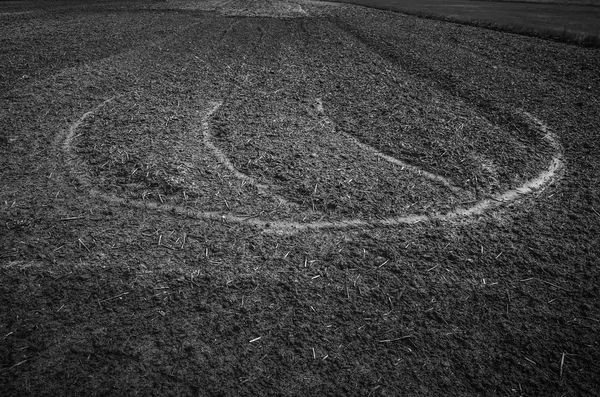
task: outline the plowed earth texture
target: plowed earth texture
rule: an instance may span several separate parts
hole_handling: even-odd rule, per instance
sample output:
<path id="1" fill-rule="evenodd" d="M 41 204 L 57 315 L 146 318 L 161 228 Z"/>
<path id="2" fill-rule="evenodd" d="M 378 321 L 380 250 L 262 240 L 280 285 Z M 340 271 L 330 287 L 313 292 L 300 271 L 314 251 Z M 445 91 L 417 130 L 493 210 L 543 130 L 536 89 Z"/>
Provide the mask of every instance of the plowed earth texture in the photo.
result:
<path id="1" fill-rule="evenodd" d="M 600 50 L 352 6 L 320 2 L 232 1 L 199 1 L 74 3 L 62 2 L 0 2 L 0 395 L 302 396 L 495 395 L 593 396 L 600 390 L 600 143 Z M 537 189 L 523 188 L 539 179 Z M 506 192 L 520 192 L 506 201 Z"/>
<path id="2" fill-rule="evenodd" d="M 477 26 L 484 26 L 491 29 L 572 43 L 589 46 L 600 47 L 600 1 L 595 0 L 446 0 L 333 0 L 333 1 L 366 6 L 416 15 Z"/>

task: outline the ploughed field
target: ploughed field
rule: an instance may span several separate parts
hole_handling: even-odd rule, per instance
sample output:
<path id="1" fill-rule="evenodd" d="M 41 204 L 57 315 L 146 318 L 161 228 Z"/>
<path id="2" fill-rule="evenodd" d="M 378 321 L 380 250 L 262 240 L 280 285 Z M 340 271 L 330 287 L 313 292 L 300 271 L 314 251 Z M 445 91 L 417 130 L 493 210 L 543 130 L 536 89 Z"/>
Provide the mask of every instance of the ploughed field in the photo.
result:
<path id="1" fill-rule="evenodd" d="M 55 3 L 0 3 L 0 119 L 0 338 L 0 389 L 3 395 L 111 394 L 134 395 L 593 395 L 598 390 L 600 313 L 598 255 L 600 249 L 599 136 L 600 51 L 521 36 L 348 5 L 311 1 L 189 1 L 157 2 Z"/>
<path id="2" fill-rule="evenodd" d="M 334 0 L 332 1 L 361 5 L 427 17 L 477 26 L 483 26 L 496 30 L 517 33 L 567 42 L 578 43 L 583 45 L 600 47 L 600 0 L 436 0 Z"/>

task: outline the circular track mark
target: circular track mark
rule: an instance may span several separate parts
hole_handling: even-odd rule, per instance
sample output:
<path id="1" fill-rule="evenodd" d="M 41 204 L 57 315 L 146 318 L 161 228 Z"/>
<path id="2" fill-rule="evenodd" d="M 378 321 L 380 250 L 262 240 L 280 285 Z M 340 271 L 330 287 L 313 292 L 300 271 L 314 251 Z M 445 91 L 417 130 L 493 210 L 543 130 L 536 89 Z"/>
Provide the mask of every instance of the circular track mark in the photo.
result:
<path id="1" fill-rule="evenodd" d="M 276 221 L 250 216 L 240 216 L 230 212 L 205 211 L 148 200 L 130 200 L 101 192 L 93 186 L 85 165 L 72 150 L 73 141 L 81 124 L 89 117 L 117 97 L 104 100 L 100 105 L 84 114 L 70 126 L 66 133 L 57 135 L 57 143 L 62 142 L 61 148 L 65 154 L 68 171 L 84 188 L 88 189 L 90 195 L 111 203 L 128 205 L 133 207 L 167 211 L 194 218 L 227 222 L 244 223 L 262 228 L 267 232 L 287 234 L 310 230 L 329 229 L 340 229 L 354 227 L 369 227 L 413 224 L 433 220 L 448 221 L 482 214 L 486 211 L 515 200 L 520 197 L 545 188 L 557 179 L 559 173 L 564 167 L 562 145 L 546 124 L 527 112 L 523 112 L 524 116 L 534 123 L 545 139 L 556 150 L 546 170 L 516 188 L 505 191 L 490 198 L 481 200 L 466 208 L 457 208 L 442 214 L 436 213 L 425 215 L 410 214 L 373 220 L 353 219 L 334 221 L 324 221 L 302 222 L 280 220 Z M 217 160 L 239 179 L 247 180 L 266 193 L 269 186 L 256 183 L 254 179 L 236 169 L 226 155 L 212 143 L 209 120 L 223 103 L 219 101 L 209 103 L 203 114 L 200 124 L 204 145 L 212 151 Z M 458 189 L 441 176 L 428 173 L 416 167 L 379 152 L 375 149 L 353 138 L 356 144 L 363 149 L 401 167 L 406 167 L 409 171 L 420 173 L 433 181 L 441 183 L 452 189 Z M 318 100 L 317 109 L 322 112 L 322 103 Z"/>

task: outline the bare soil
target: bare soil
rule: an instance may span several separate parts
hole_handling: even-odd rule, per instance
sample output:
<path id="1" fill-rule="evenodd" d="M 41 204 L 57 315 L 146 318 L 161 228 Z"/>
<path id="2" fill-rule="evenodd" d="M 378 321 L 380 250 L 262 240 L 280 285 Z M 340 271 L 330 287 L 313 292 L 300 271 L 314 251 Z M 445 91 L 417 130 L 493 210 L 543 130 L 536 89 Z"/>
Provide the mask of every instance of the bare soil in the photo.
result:
<path id="1" fill-rule="evenodd" d="M 600 0 L 515 0 L 359 0 L 331 0 L 337 2 L 341 2 L 395 11 L 423 17 L 478 26 L 505 32 L 520 34 L 582 45 L 600 47 Z"/>
<path id="2" fill-rule="evenodd" d="M 347 5 L 302 0 L 148 2 L 1 2 L 0 12 L 0 395 L 200 395 L 374 395 L 596 395 L 600 387 L 600 268 L 600 155 L 599 150 L 600 50 Z"/>

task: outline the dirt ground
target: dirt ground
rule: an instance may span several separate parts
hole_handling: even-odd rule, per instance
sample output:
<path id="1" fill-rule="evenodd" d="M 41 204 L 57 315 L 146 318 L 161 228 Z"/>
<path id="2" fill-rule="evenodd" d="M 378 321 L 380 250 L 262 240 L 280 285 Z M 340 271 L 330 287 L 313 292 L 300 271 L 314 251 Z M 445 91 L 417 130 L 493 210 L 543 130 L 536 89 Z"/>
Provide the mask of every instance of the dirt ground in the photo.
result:
<path id="1" fill-rule="evenodd" d="M 504 32 L 515 33 L 535 37 L 540 37 L 578 45 L 600 47 L 600 0 L 594 0 L 410 0 L 330 0 L 336 2 L 360 5 L 446 21 L 487 28 Z"/>
<path id="2" fill-rule="evenodd" d="M 0 395 L 5 396 L 109 395 L 204 396 L 396 396 L 402 395 L 595 396 L 600 388 L 600 114 L 600 50 L 348 5 L 302 0 L 171 1 L 163 2 L 0 2 Z"/>

